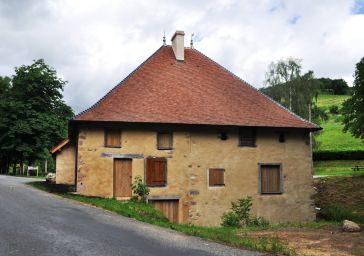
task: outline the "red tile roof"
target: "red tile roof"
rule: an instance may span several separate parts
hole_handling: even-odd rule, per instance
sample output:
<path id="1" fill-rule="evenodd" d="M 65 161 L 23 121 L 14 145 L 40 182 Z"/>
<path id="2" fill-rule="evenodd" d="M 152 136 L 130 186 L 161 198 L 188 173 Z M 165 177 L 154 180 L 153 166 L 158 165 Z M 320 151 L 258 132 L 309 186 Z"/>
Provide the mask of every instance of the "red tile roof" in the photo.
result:
<path id="1" fill-rule="evenodd" d="M 316 130 L 320 127 L 299 117 L 263 94 L 253 87 L 195 49 L 185 48 L 185 62 L 177 62 L 171 46 L 162 46 L 148 59 L 93 106 L 74 117 L 74 121 L 110 121 L 152 123 L 193 124 L 216 125 L 305 128 Z"/>

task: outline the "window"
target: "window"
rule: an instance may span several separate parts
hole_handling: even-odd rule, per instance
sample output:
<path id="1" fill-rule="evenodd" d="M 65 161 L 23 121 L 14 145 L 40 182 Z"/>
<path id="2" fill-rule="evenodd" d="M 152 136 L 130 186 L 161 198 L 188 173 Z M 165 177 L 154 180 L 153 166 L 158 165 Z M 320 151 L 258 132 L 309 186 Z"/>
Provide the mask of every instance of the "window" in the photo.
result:
<path id="1" fill-rule="evenodd" d="M 221 168 L 209 168 L 209 186 L 224 186 L 224 175 L 225 169 Z"/>
<path id="2" fill-rule="evenodd" d="M 280 143 L 284 143 L 285 141 L 285 134 L 284 133 L 280 133 L 279 136 L 278 140 Z"/>
<path id="3" fill-rule="evenodd" d="M 254 128 L 241 128 L 239 131 L 239 146 L 246 147 L 253 147 L 257 146 L 255 144 L 256 137 L 255 130 Z"/>
<path id="4" fill-rule="evenodd" d="M 166 186 L 167 182 L 167 159 L 165 158 L 147 158 L 146 163 L 146 184 L 149 186 Z"/>
<path id="5" fill-rule="evenodd" d="M 105 147 L 121 147 L 121 131 L 116 129 L 106 129 L 104 135 L 105 133 Z"/>
<path id="6" fill-rule="evenodd" d="M 158 132 L 157 135 L 157 148 L 160 150 L 172 149 L 173 147 L 173 133 L 171 132 Z"/>
<path id="7" fill-rule="evenodd" d="M 260 193 L 263 194 L 278 194 L 282 193 L 282 182 L 281 169 L 281 165 L 279 164 L 268 164 L 264 165 L 260 165 Z"/>

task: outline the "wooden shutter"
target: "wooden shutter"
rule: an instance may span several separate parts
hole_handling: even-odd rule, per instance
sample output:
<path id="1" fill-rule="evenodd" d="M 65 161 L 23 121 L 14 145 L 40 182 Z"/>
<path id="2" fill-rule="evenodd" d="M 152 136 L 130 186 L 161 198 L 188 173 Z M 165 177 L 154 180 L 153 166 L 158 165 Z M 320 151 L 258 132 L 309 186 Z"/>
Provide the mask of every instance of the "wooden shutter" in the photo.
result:
<path id="1" fill-rule="evenodd" d="M 149 186 L 164 186 L 166 185 L 167 173 L 167 159 L 165 158 L 148 158 L 147 160 L 146 173 L 146 184 Z"/>
<path id="2" fill-rule="evenodd" d="M 239 146 L 244 146 L 253 147 L 255 146 L 256 134 L 255 129 L 253 128 L 241 128 L 239 131 Z"/>
<path id="3" fill-rule="evenodd" d="M 158 132 L 157 137 L 157 145 L 158 149 L 172 149 L 173 147 L 173 133 L 169 132 Z"/>
<path id="4" fill-rule="evenodd" d="M 209 186 L 224 186 L 224 175 L 225 169 L 219 168 L 210 168 L 209 171 Z"/>
<path id="5" fill-rule="evenodd" d="M 261 193 L 281 193 L 281 177 L 280 166 L 278 165 L 261 165 Z"/>
<path id="6" fill-rule="evenodd" d="M 105 130 L 105 147 L 121 147 L 121 131 L 119 130 Z"/>

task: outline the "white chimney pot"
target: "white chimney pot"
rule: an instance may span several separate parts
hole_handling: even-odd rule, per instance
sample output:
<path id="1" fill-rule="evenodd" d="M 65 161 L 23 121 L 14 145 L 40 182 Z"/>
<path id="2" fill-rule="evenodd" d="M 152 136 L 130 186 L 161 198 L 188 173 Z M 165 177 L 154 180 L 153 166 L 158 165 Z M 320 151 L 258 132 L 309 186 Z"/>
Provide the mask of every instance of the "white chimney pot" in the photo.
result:
<path id="1" fill-rule="evenodd" d="M 184 31 L 176 31 L 171 40 L 172 42 L 172 48 L 175 55 L 177 61 L 184 61 L 184 35 L 185 35 Z"/>

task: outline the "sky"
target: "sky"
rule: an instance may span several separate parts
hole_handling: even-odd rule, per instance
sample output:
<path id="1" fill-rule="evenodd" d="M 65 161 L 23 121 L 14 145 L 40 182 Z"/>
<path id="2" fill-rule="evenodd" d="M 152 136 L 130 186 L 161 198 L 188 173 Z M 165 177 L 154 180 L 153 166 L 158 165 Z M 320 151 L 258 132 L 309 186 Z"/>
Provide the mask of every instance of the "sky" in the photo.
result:
<path id="1" fill-rule="evenodd" d="M 169 45 L 171 37 L 176 30 L 185 30 L 185 45 L 188 46 L 192 33 L 194 34 L 194 47 L 257 88 L 264 86 L 265 73 L 271 62 L 290 57 L 302 59 L 303 71 L 313 70 L 316 77 L 343 78 L 352 86 L 355 65 L 364 55 L 364 0 L 306 0 L 264 0 L 260 1 L 236 0 L 219 0 L 147 1 L 109 0 L 99 1 L 83 0 L 0 0 L 0 76 L 13 76 L 15 67 L 31 64 L 33 60 L 43 58 L 45 62 L 56 70 L 58 75 L 68 82 L 63 93 L 65 100 L 77 113 L 89 107 L 103 96 L 160 47 L 164 32 Z"/>

